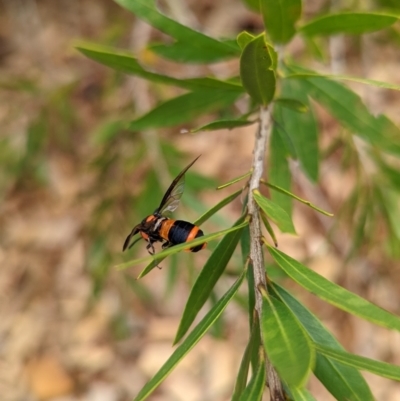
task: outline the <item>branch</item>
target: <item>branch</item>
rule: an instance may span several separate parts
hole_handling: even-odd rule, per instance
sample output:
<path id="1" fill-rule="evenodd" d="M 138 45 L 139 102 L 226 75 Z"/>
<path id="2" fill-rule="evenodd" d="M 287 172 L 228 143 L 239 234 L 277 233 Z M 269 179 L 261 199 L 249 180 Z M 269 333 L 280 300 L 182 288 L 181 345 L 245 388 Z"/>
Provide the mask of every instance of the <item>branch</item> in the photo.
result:
<path id="1" fill-rule="evenodd" d="M 271 131 L 272 121 L 271 113 L 272 111 L 272 106 L 266 107 L 262 107 L 260 111 L 260 122 L 259 129 L 256 134 L 254 149 L 253 153 L 252 174 L 250 179 L 248 201 L 247 205 L 249 214 L 251 218 L 249 226 L 250 232 L 250 256 L 254 273 L 254 277 L 255 295 L 256 299 L 255 306 L 259 321 L 261 321 L 262 301 L 262 295 L 258 288 L 263 287 L 267 292 L 266 281 L 266 276 L 261 238 L 262 236 L 259 210 L 253 196 L 253 191 L 259 188 L 260 182 L 263 175 L 264 168 L 263 164 L 265 157 L 268 140 Z M 270 401 L 284 401 L 285 397 L 281 382 L 277 373 L 270 363 L 266 354 L 266 362 L 267 380 L 270 391 Z"/>

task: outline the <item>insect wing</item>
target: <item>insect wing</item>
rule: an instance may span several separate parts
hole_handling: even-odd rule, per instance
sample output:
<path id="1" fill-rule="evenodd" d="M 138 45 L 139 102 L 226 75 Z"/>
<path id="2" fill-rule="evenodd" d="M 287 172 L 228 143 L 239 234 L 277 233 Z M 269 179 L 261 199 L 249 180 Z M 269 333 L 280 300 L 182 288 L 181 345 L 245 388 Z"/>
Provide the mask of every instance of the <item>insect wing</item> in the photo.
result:
<path id="1" fill-rule="evenodd" d="M 185 178 L 185 174 L 187 170 L 191 167 L 200 156 L 199 156 L 194 160 L 183 170 L 179 174 L 173 181 L 168 189 L 165 194 L 161 202 L 159 208 L 155 211 L 158 213 L 163 214 L 167 213 L 172 212 L 178 207 L 180 200 L 184 190 Z"/>

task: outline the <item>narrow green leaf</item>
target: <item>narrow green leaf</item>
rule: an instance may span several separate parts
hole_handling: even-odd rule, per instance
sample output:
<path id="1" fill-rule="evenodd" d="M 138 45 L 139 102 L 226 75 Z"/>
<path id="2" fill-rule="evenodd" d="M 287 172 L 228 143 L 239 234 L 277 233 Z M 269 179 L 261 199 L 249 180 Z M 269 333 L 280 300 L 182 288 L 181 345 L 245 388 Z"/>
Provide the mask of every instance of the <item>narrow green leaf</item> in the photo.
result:
<path id="1" fill-rule="evenodd" d="M 223 273 L 241 237 L 241 228 L 227 234 L 220 242 L 210 256 L 200 273 L 192 289 L 186 304 L 174 342 L 174 344 L 180 341 L 187 332 L 200 310 L 207 300 L 216 283 Z M 244 215 L 235 224 L 232 228 L 239 227 L 243 225 Z"/>
<path id="2" fill-rule="evenodd" d="M 154 255 L 151 255 L 139 258 L 120 264 L 116 265 L 115 268 L 122 269 L 130 267 L 141 263 L 150 261 L 151 260 L 157 264 L 159 262 L 168 256 L 182 251 L 187 249 L 216 239 L 221 236 L 240 229 L 248 225 L 248 221 L 244 221 L 241 225 L 232 227 L 218 232 L 202 236 L 195 239 L 189 242 L 173 246 L 162 251 Z M 140 278 L 149 273 L 152 270 L 147 268 L 140 273 L 141 274 L 137 277 Z"/>
<path id="3" fill-rule="evenodd" d="M 307 389 L 303 388 L 290 388 L 290 391 L 293 398 L 293 401 L 316 401 L 314 397 L 312 395 Z"/>
<path id="4" fill-rule="evenodd" d="M 322 78 L 311 78 L 298 80 L 304 92 L 309 93 L 317 102 L 321 104 L 336 118 L 346 127 L 371 144 L 389 153 L 400 155 L 400 143 L 398 139 L 400 136 L 400 129 L 384 116 L 380 116 L 376 117 L 370 113 L 366 107 L 362 102 L 359 96 L 346 87 L 336 82 L 320 77 Z M 297 66 L 295 68 L 296 72 L 300 71 Z"/>
<path id="5" fill-rule="evenodd" d="M 391 237 L 388 241 L 392 240 L 395 248 L 395 255 L 398 254 L 399 250 L 398 244 L 400 240 L 400 227 L 398 223 L 400 219 L 400 213 L 398 199 L 398 194 L 390 188 L 384 187 L 378 185 L 374 191 L 374 195 L 375 199 L 379 200 L 379 206 L 388 227 L 391 233 Z"/>
<path id="6" fill-rule="evenodd" d="M 241 401 L 261 401 L 265 387 L 265 380 L 266 376 L 265 367 L 264 354 L 260 348 L 260 359 L 257 370 L 254 373 L 249 383 L 242 394 L 239 399 Z"/>
<path id="7" fill-rule="evenodd" d="M 221 42 L 183 25 L 169 18 L 162 14 L 155 8 L 154 3 L 147 0 L 116 0 L 116 2 L 133 13 L 139 18 L 149 23 L 149 24 L 177 40 L 180 47 L 184 44 L 193 48 L 192 56 L 195 57 L 189 62 L 206 62 L 222 60 L 222 59 L 236 57 L 239 53 L 239 49 L 226 42 Z M 203 51 L 207 48 L 207 52 Z M 211 59 L 211 54 L 214 57 Z M 188 61 L 185 59 L 182 61 Z"/>
<path id="8" fill-rule="evenodd" d="M 292 140 L 290 136 L 285 128 L 285 123 L 283 113 L 284 108 L 280 104 L 275 104 L 273 111 L 273 134 L 275 133 L 280 136 L 281 141 L 279 141 L 279 145 L 283 145 L 285 149 L 285 157 L 290 155 L 292 159 L 296 160 L 298 159 L 295 147 Z"/>
<path id="9" fill-rule="evenodd" d="M 162 57 L 179 63 L 190 63 L 207 64 L 219 61 L 225 58 L 232 58 L 235 56 L 230 53 L 228 55 L 222 56 L 213 48 L 204 47 L 200 52 L 198 46 L 193 46 L 186 41 L 179 41 L 171 44 L 154 44 L 149 46 L 148 49 Z M 240 49 L 236 48 L 237 52 Z"/>
<path id="10" fill-rule="evenodd" d="M 134 400 L 135 401 L 140 401 L 146 399 L 156 388 L 171 372 L 179 362 L 198 342 L 223 312 L 227 305 L 235 295 L 245 276 L 245 271 L 242 274 L 234 284 L 206 315 L 176 350 L 174 352 L 155 375 L 141 390 Z"/>
<path id="11" fill-rule="evenodd" d="M 252 171 L 250 171 L 232 180 L 227 183 L 221 185 L 216 188 L 219 190 L 225 188 L 233 184 L 238 182 L 251 175 Z"/>
<path id="12" fill-rule="evenodd" d="M 345 311 L 384 327 L 400 331 L 400 318 L 341 287 L 329 281 L 282 252 L 266 244 L 271 255 L 277 264 L 295 281 L 303 287 L 316 295 L 320 298 Z"/>
<path id="13" fill-rule="evenodd" d="M 266 106 L 272 101 L 275 91 L 276 80 L 274 71 L 272 70 L 273 66 L 273 58 L 270 53 L 274 50 L 268 45 L 266 43 L 263 35 L 260 35 L 247 44 L 243 50 L 240 60 L 240 74 L 243 86 L 247 92 L 256 103 Z"/>
<path id="14" fill-rule="evenodd" d="M 164 102 L 157 106 L 147 113 L 130 123 L 128 128 L 135 131 L 151 128 L 158 128 L 172 126 L 188 122 L 199 116 L 220 108 L 223 108 L 233 103 L 239 95 L 233 91 L 222 91 L 213 92 L 207 91 L 191 92 L 174 98 Z"/>
<path id="15" fill-rule="evenodd" d="M 267 182 L 263 180 L 261 180 L 262 183 L 270 188 L 296 200 L 325 215 L 330 217 L 334 216 L 333 214 L 325 211 L 312 204 L 312 203 L 299 197 L 288 191 L 276 185 Z"/>
<path id="16" fill-rule="evenodd" d="M 289 191 L 291 188 L 291 174 L 287 157 L 289 156 L 281 137 L 278 132 L 277 124 L 274 123 L 272 130 L 270 144 L 269 143 L 270 149 L 268 161 L 268 176 L 270 182 Z M 292 215 L 292 202 L 291 198 L 281 193 L 274 191 L 270 191 L 271 200 L 282 207 L 291 218 Z"/>
<path id="17" fill-rule="evenodd" d="M 260 0 L 261 12 L 263 17 L 265 29 L 274 43 L 280 44 L 284 44 L 290 41 L 290 39 L 295 35 L 295 24 L 301 15 L 301 11 L 302 7 L 301 0 Z"/>
<path id="18" fill-rule="evenodd" d="M 274 297 L 265 293 L 263 296 L 262 315 L 261 322 L 262 336 L 267 355 L 270 361 L 276 369 L 280 376 L 289 386 L 298 387 L 302 386 L 305 382 L 311 370 L 314 359 L 314 351 L 308 336 L 295 316 L 286 305 Z"/>
<path id="19" fill-rule="evenodd" d="M 299 160 L 303 170 L 314 183 L 318 180 L 319 166 L 318 126 L 311 106 L 307 94 L 303 89 L 299 81 L 293 80 L 282 80 L 282 96 L 293 98 L 306 105 L 308 112 L 300 113 L 287 108 L 282 108 L 281 113 L 282 123 L 294 146 Z"/>
<path id="20" fill-rule="evenodd" d="M 400 176 L 398 168 L 394 167 L 387 163 L 381 158 L 375 157 L 375 161 L 378 166 L 382 176 L 383 176 L 385 181 L 388 181 L 393 188 L 397 191 L 400 191 Z"/>
<path id="21" fill-rule="evenodd" d="M 393 15 L 380 13 L 343 12 L 335 14 L 331 13 L 315 19 L 302 26 L 299 31 L 308 36 L 321 35 L 348 34 L 357 35 L 377 31 L 390 26 L 398 20 L 398 17 Z"/>
<path id="22" fill-rule="evenodd" d="M 231 401 L 238 401 L 244 391 L 246 387 L 250 363 L 254 351 L 259 350 L 260 344 L 260 339 L 259 341 L 260 333 L 259 323 L 254 322 L 254 323 L 251 329 L 251 334 L 249 340 L 242 358 L 237 378 L 236 379 L 234 390 Z"/>
<path id="23" fill-rule="evenodd" d="M 249 329 L 251 329 L 254 324 L 255 297 L 254 276 L 253 268 L 252 263 L 250 257 L 250 237 L 249 226 L 247 226 L 242 230 L 241 243 L 241 248 L 243 264 L 249 263 L 249 267 L 247 271 L 248 300 Z"/>
<path id="24" fill-rule="evenodd" d="M 229 81 L 223 81 L 213 78 L 207 77 L 184 79 L 179 79 L 145 70 L 139 63 L 136 58 L 132 56 L 129 52 L 111 48 L 97 44 L 86 42 L 78 42 L 76 48 L 82 53 L 89 58 L 114 69 L 125 73 L 135 75 L 154 82 L 168 85 L 172 85 L 193 91 L 200 90 L 231 90 L 240 92 L 244 91 L 240 84 Z"/>
<path id="25" fill-rule="evenodd" d="M 279 229 L 283 232 L 291 233 L 296 234 L 291 218 L 281 207 L 270 200 L 261 195 L 260 191 L 253 191 L 254 198 L 259 206 L 271 220 L 275 222 Z"/>
<path id="26" fill-rule="evenodd" d="M 334 349 L 319 344 L 315 344 L 316 351 L 322 354 L 327 357 L 335 360 L 346 365 L 351 366 L 358 369 L 368 371 L 379 376 L 398 381 L 400 381 L 400 367 L 368 358 L 352 354 L 347 352 Z"/>
<path id="27" fill-rule="evenodd" d="M 278 247 L 278 244 L 277 239 L 272 227 L 267 218 L 267 217 L 263 211 L 261 209 L 261 216 L 265 227 L 267 231 L 272 239 L 275 246 L 276 247 Z"/>
<path id="28" fill-rule="evenodd" d="M 285 76 L 285 79 L 300 79 L 316 77 L 317 78 L 325 78 L 335 80 L 341 80 L 360 83 L 378 87 L 382 88 L 395 90 L 400 91 L 400 85 L 374 80 L 363 78 L 344 75 L 322 74 L 311 72 L 306 72 L 302 73 L 298 73 L 292 74 Z"/>
<path id="29" fill-rule="evenodd" d="M 201 225 L 213 215 L 225 206 L 230 203 L 235 199 L 242 193 L 242 189 L 240 189 L 227 197 L 214 206 L 198 218 L 194 223 L 196 225 Z"/>
<path id="30" fill-rule="evenodd" d="M 239 34 L 237 37 L 237 42 L 241 49 L 243 50 L 249 42 L 251 42 L 255 37 L 255 36 L 245 31 L 244 31 L 240 33 Z"/>
<path id="31" fill-rule="evenodd" d="M 251 125 L 256 123 L 256 121 L 251 121 L 240 119 L 233 119 L 231 120 L 217 120 L 202 126 L 201 127 L 190 130 L 190 133 L 196 133 L 200 131 L 213 131 L 223 129 L 229 129 L 229 130 L 240 127 L 247 126 Z"/>
<path id="32" fill-rule="evenodd" d="M 300 101 L 295 99 L 282 97 L 280 98 L 275 98 L 274 101 L 275 102 L 279 104 L 283 107 L 288 108 L 292 110 L 300 113 L 304 113 L 308 111 L 309 109 L 308 105 L 307 105 Z"/>
<path id="33" fill-rule="evenodd" d="M 374 398 L 364 378 L 357 369 L 343 365 L 322 355 L 317 352 L 316 359 L 316 363 L 314 369 L 314 374 L 338 401 L 374 401 Z M 334 349 L 343 350 L 342 346 L 334 337 L 323 325 L 315 315 L 314 315 L 303 305 L 286 290 L 277 284 L 269 282 L 268 290 L 271 294 L 277 297 L 288 306 L 301 322 L 313 342 L 317 342 Z"/>

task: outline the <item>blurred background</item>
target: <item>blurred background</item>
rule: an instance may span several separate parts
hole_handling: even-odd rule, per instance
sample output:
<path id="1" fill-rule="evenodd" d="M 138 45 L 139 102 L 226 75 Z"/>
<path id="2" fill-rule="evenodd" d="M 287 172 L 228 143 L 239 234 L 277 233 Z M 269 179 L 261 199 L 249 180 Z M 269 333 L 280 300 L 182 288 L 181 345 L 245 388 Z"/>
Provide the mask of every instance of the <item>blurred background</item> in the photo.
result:
<path id="1" fill-rule="evenodd" d="M 155 210 L 173 177 L 198 154 L 202 155 L 187 174 L 186 190 L 176 217 L 191 221 L 231 192 L 231 188 L 216 192 L 214 187 L 248 171 L 251 164 L 254 127 L 189 135 L 180 133 L 185 127 L 137 133 L 125 131 L 121 122 L 143 113 L 160 101 L 179 93 L 178 89 L 152 84 L 115 72 L 83 57 L 73 47 L 79 38 L 134 51 L 148 67 L 177 77 L 191 77 L 206 73 L 224 77 L 237 74 L 238 65 L 229 61 L 211 66 L 176 66 L 143 49 L 151 41 L 160 40 L 160 34 L 109 0 L 1 0 L 0 7 L 0 394 L 3 401 L 47 400 L 68 401 L 122 401 L 131 399 L 171 354 L 173 341 L 191 285 L 215 244 L 197 254 L 181 254 L 163 262 L 161 270 L 156 269 L 140 281 L 135 280 L 141 267 L 118 271 L 112 266 L 146 254 L 143 241 L 122 255 L 122 244 L 133 226 Z M 363 161 L 363 181 L 355 172 L 360 154 L 344 145 L 344 132 L 324 110 L 316 108 L 320 123 L 321 169 L 319 185 L 312 185 L 293 164 L 293 192 L 336 214 L 334 219 L 322 218 L 299 204 L 293 210 L 298 237 L 279 235 L 279 248 L 324 276 L 399 315 L 400 245 L 380 224 L 378 213 L 370 225 L 358 226 L 348 200 L 355 187 L 367 188 L 376 176 L 375 166 Z M 168 401 L 229 400 L 248 334 L 246 310 L 240 297 L 228 308 L 211 333 L 202 340 L 150 399 Z M 326 43 L 326 69 L 332 55 L 332 69 L 400 85 L 399 31 L 395 28 L 360 38 L 340 38 L 335 43 Z M 375 327 L 317 300 L 287 280 L 277 268 L 271 265 L 271 272 L 322 319 L 349 351 L 393 363 L 400 363 L 400 334 Z M 262 20 L 237 0 L 166 1 L 166 11 L 183 23 L 216 37 L 234 37 L 242 30 L 261 32 Z M 375 113 L 385 113 L 399 126 L 399 93 L 360 85 L 353 87 Z M 370 375 L 365 375 L 377 400 L 400 400 L 400 384 Z M 239 217 L 242 205 L 239 198 L 202 227 L 206 233 L 228 227 Z M 229 287 L 229 276 L 241 270 L 241 254 L 236 252 L 228 267 L 227 278 L 217 285 L 216 297 Z M 304 19 L 330 9 L 332 4 L 322 0 L 305 2 Z M 287 50 L 300 60 L 308 58 L 304 43 L 296 38 Z M 310 387 L 318 400 L 333 399 L 312 377 Z M 398 192 L 389 189 L 394 208 L 398 207 Z M 194 126 L 207 122 L 198 120 Z"/>

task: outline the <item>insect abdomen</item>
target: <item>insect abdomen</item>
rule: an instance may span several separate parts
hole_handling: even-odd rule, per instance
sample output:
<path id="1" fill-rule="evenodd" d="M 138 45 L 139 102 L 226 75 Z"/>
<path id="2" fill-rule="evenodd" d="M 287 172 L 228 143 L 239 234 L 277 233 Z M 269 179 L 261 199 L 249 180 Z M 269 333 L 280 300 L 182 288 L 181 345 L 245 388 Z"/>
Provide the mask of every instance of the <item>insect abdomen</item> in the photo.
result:
<path id="1" fill-rule="evenodd" d="M 167 240 L 173 244 L 179 244 L 190 241 L 196 238 L 200 237 L 204 235 L 203 231 L 197 226 L 191 223 L 184 221 L 179 220 L 175 220 L 171 225 L 168 232 L 168 236 Z M 204 248 L 207 245 L 204 243 L 188 249 L 192 252 L 197 252 Z"/>

